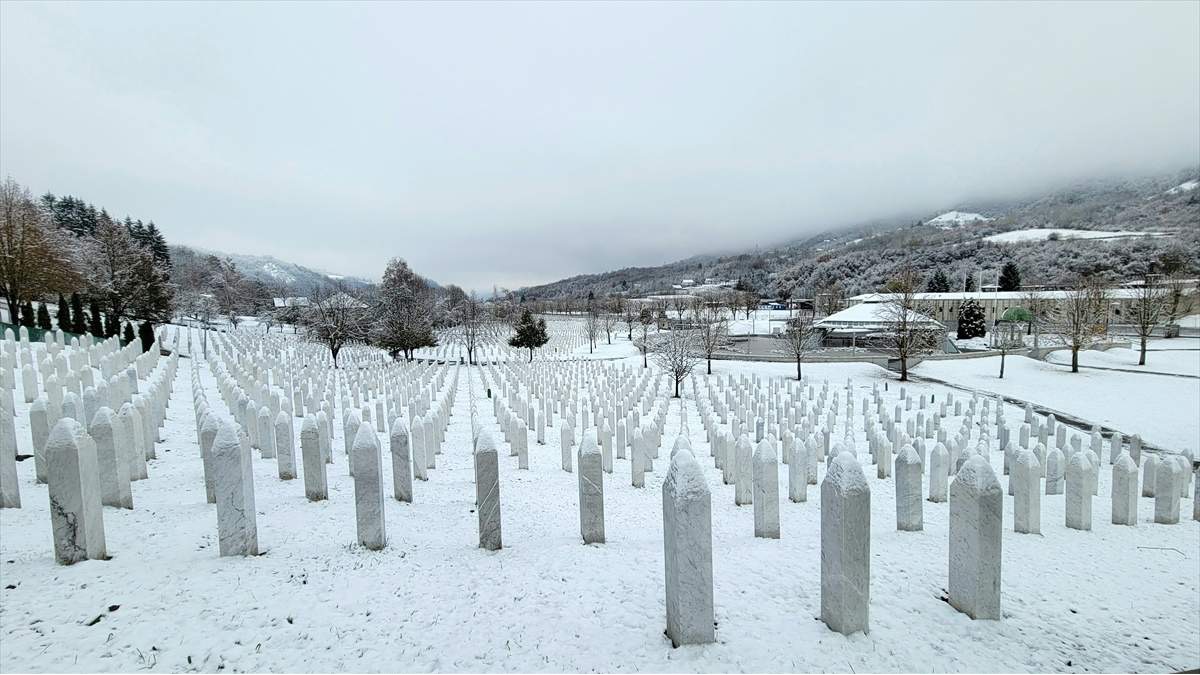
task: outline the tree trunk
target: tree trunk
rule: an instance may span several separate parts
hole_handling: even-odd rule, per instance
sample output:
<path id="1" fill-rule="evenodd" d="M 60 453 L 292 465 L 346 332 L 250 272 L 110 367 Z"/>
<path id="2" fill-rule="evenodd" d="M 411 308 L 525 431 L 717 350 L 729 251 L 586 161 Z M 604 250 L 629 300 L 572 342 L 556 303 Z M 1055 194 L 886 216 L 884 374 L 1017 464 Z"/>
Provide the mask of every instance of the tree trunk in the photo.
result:
<path id="1" fill-rule="evenodd" d="M 909 380 L 908 379 L 907 356 L 901 356 L 900 359 L 901 368 L 901 372 L 900 381 L 904 382 Z"/>
<path id="2" fill-rule="evenodd" d="M 9 311 L 9 323 L 19 326 L 20 324 L 20 303 L 13 297 L 6 297 L 6 301 Z"/>
<path id="3" fill-rule="evenodd" d="M 643 353 L 643 369 L 648 368 L 647 358 L 647 354 L 644 350 Z"/>
<path id="4" fill-rule="evenodd" d="M 1072 347 L 1071 350 L 1072 354 L 1071 365 L 1072 368 L 1071 373 L 1078 373 L 1078 347 Z"/>
<path id="5" fill-rule="evenodd" d="M 340 348 L 335 348 L 331 347 L 331 352 L 334 363 L 334 369 L 338 368 L 338 363 L 337 359 Z"/>
<path id="6" fill-rule="evenodd" d="M 1147 341 L 1148 343 L 1147 337 L 1143 335 L 1140 340 L 1140 353 L 1138 365 L 1143 366 L 1145 365 L 1146 361 Z"/>
<path id="7" fill-rule="evenodd" d="M 712 359 L 710 355 L 707 360 L 707 374 L 710 375 L 712 374 Z"/>
<path id="8" fill-rule="evenodd" d="M 674 396 L 675 398 L 679 398 L 680 397 L 679 390 L 680 383 L 680 379 L 677 377 L 675 380 L 675 392 Z"/>
<path id="9" fill-rule="evenodd" d="M 1001 354 L 1001 362 L 999 378 L 1002 379 L 1004 378 L 1005 364 L 1006 351 L 1002 349 Z"/>
<path id="10" fill-rule="evenodd" d="M 533 359 L 533 349 L 531 346 L 529 349 L 529 362 L 531 363 Z"/>
<path id="11" fill-rule="evenodd" d="M 800 381 L 802 379 L 801 360 L 799 357 L 796 361 L 797 373 L 797 381 Z"/>

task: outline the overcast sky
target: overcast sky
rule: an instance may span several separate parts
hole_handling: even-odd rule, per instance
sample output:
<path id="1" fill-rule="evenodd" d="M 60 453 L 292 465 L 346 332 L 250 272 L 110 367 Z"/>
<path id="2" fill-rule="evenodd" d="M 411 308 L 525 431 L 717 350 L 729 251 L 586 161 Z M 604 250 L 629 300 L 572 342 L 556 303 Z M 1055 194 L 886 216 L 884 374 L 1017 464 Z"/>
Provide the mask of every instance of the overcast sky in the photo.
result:
<path id="1" fill-rule="evenodd" d="M 0 170 L 39 192 L 72 193 L 111 211 L 157 222 L 169 241 L 243 253 L 268 254 L 330 272 L 378 278 L 388 258 L 401 255 L 424 276 L 470 288 L 512 287 L 620 267 L 661 263 L 695 254 L 766 245 L 835 226 L 899 214 L 935 215 L 964 199 L 1012 196 L 1088 176 L 1172 170 L 1200 162 L 1200 2 L 1067 4 L 615 4 L 213 3 L 22 4 L 0 3 Z"/>

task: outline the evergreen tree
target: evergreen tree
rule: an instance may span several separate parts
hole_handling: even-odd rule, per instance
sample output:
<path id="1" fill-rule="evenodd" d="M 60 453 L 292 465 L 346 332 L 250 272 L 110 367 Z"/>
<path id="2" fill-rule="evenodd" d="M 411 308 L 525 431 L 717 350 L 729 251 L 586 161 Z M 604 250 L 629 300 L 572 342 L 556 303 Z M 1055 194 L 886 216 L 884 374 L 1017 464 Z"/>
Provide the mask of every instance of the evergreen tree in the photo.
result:
<path id="1" fill-rule="evenodd" d="M 51 318 L 45 303 L 39 303 L 37 310 L 37 325 L 44 330 L 49 331 L 53 329 Z"/>
<path id="2" fill-rule="evenodd" d="M 939 267 L 929 280 L 927 287 L 927 292 L 950 292 L 950 287 L 949 280 L 945 273 Z"/>
<path id="3" fill-rule="evenodd" d="M 1014 261 L 1008 261 L 1003 265 L 998 285 L 1000 291 L 1019 291 L 1021 288 L 1021 281 L 1019 269 Z"/>
<path id="4" fill-rule="evenodd" d="M 126 344 L 132 343 L 136 337 L 133 329 L 130 323 L 126 322 L 123 329 L 122 338 L 122 342 Z"/>
<path id="5" fill-rule="evenodd" d="M 103 318 L 97 300 L 93 297 L 89 303 L 89 312 L 90 316 L 89 331 L 95 338 L 105 338 L 105 333 L 103 323 Z"/>
<path id="6" fill-rule="evenodd" d="M 509 341 L 510 346 L 529 349 L 530 356 L 528 360 L 532 361 L 534 350 L 543 346 L 549 341 L 545 319 L 535 319 L 531 311 L 525 309 L 515 327 L 516 334 Z"/>
<path id="7" fill-rule="evenodd" d="M 155 336 L 154 329 L 151 323 L 147 321 L 143 321 L 138 328 L 138 337 L 140 341 L 143 352 L 148 352 L 152 347 L 155 341 Z"/>
<path id="8" fill-rule="evenodd" d="M 35 318 L 35 312 L 31 303 L 32 302 L 26 302 L 21 311 L 20 324 L 28 328 L 32 328 L 36 325 Z"/>
<path id="9" fill-rule="evenodd" d="M 73 325 L 68 304 L 65 298 L 59 293 L 58 298 L 57 324 L 60 330 L 66 332 L 73 332 Z"/>
<path id="10" fill-rule="evenodd" d="M 964 290 L 966 292 L 976 292 L 976 284 L 974 276 L 968 274 L 965 281 Z"/>
<path id="11" fill-rule="evenodd" d="M 105 324 L 105 337 L 112 337 L 118 335 L 120 328 L 120 324 L 116 315 L 110 312 L 106 315 Z"/>
<path id="12" fill-rule="evenodd" d="M 957 329 L 957 338 L 962 339 L 968 339 L 986 336 L 986 329 L 984 312 L 980 304 L 972 299 L 967 299 L 960 308 Z"/>
<path id="13" fill-rule="evenodd" d="M 81 297 L 78 292 L 73 292 L 70 299 L 72 332 L 81 335 L 87 332 L 87 318 L 84 313 Z"/>

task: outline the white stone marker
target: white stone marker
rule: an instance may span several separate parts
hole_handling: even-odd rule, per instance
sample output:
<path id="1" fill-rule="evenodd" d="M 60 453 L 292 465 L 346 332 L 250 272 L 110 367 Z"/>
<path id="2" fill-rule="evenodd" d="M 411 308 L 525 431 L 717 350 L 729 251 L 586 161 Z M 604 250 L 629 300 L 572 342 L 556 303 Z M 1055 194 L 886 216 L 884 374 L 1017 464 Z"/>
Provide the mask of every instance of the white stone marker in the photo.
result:
<path id="1" fill-rule="evenodd" d="M 1182 478 L 1182 472 L 1178 464 L 1173 459 L 1168 457 L 1165 461 L 1160 461 L 1157 471 L 1155 494 L 1155 523 L 1162 524 L 1178 524 L 1180 510 L 1179 505 L 1178 483 Z"/>
<path id="2" fill-rule="evenodd" d="M 373 423 L 364 420 L 359 426 L 353 443 L 351 464 L 354 468 L 355 507 L 358 543 L 369 550 L 380 550 L 386 546 L 386 532 L 384 516 L 384 500 L 381 482 L 381 466 L 380 447 Z"/>
<path id="3" fill-rule="evenodd" d="M 1065 521 L 1068 528 L 1080 530 L 1091 530 L 1092 512 L 1091 500 L 1092 496 L 1090 487 L 1089 476 L 1091 465 L 1083 453 L 1077 453 L 1071 457 L 1067 465 L 1066 474 Z"/>
<path id="4" fill-rule="evenodd" d="M 928 454 L 929 470 L 929 492 L 928 501 L 936 503 L 943 503 L 947 501 L 948 493 L 948 474 L 949 454 L 944 444 L 939 441 Z"/>
<path id="5" fill-rule="evenodd" d="M 488 550 L 498 550 L 502 548 L 502 530 L 498 462 L 498 455 L 495 443 L 490 433 L 485 431 L 479 438 L 474 454 L 476 494 L 478 521 L 479 547 Z"/>
<path id="6" fill-rule="evenodd" d="M 391 424 L 391 431 L 389 436 L 390 452 L 392 460 L 392 469 L 394 493 L 394 498 L 398 501 L 411 503 L 413 501 L 412 468 L 408 429 L 401 417 L 396 417 Z"/>
<path id="7" fill-rule="evenodd" d="M 685 644 L 699 644 L 715 642 L 712 559 L 711 496 L 701 468 L 689 451 L 680 451 L 673 455 L 663 487 L 664 550 L 667 634 L 675 647 Z"/>
<path id="8" fill-rule="evenodd" d="M 869 625 L 870 542 L 870 488 L 856 459 L 849 453 L 843 453 L 832 459 L 821 486 L 821 619 L 834 631 L 848 635 L 860 631 L 867 632 Z"/>
<path id="9" fill-rule="evenodd" d="M 21 504 L 18 475 L 16 465 L 16 457 L 17 447 L 15 435 L 15 425 L 12 412 L 9 408 L 10 402 L 10 393 L 6 390 L 6 386 L 3 382 L 4 375 L 3 371 L 7 366 L 0 363 L 0 426 L 0 485 L 0 508 L 20 508 Z"/>
<path id="10" fill-rule="evenodd" d="M 68 417 L 63 417 L 56 423 L 47 442 L 48 490 L 56 560 L 61 564 L 68 565 L 85 559 L 102 560 L 107 559 L 99 478 L 95 444 L 81 424 Z"/>
<path id="11" fill-rule="evenodd" d="M 1004 493 L 987 459 L 975 454 L 964 463 L 950 487 L 949 562 L 949 601 L 952 606 L 974 619 L 1000 619 L 1002 515 Z"/>
<path id="12" fill-rule="evenodd" d="M 1138 515 L 1138 470 L 1128 452 L 1121 451 L 1112 467 L 1112 524 L 1136 526 Z"/>
<path id="13" fill-rule="evenodd" d="M 133 509 L 133 503 L 129 476 L 128 455 L 117 443 L 116 424 L 112 410 L 107 407 L 100 407 L 93 417 L 89 433 L 96 445 L 97 458 L 101 491 L 101 501 L 103 505 L 129 509 Z"/>
<path id="14" fill-rule="evenodd" d="M 293 480 L 296 476 L 296 468 L 295 453 L 292 424 L 292 416 L 283 410 L 275 417 L 274 430 L 274 443 L 278 466 L 278 477 L 283 480 Z"/>
<path id="15" fill-rule="evenodd" d="M 48 479 L 48 469 L 46 461 L 45 446 L 49 436 L 50 427 L 47 412 L 47 403 L 45 398 L 38 398 L 30 405 L 29 414 L 35 466 L 35 479 L 37 483 L 46 483 Z"/>
<path id="16" fill-rule="evenodd" d="M 895 459 L 896 522 L 898 531 L 923 531 L 922 464 L 919 455 L 911 445 L 905 445 Z"/>
<path id="17" fill-rule="evenodd" d="M 1046 453 L 1045 488 L 1045 495 L 1052 495 L 1063 494 L 1064 489 L 1065 469 L 1065 461 L 1063 453 L 1057 449 L 1052 449 Z"/>
<path id="18" fill-rule="evenodd" d="M 808 469 L 809 465 L 809 446 L 797 438 L 792 444 L 792 455 L 788 463 L 789 475 L 789 500 L 795 503 L 807 502 Z"/>
<path id="19" fill-rule="evenodd" d="M 1143 464 L 1142 493 L 1142 497 L 1155 497 L 1157 481 L 1157 470 L 1161 462 L 1155 453 L 1148 453 Z"/>
<path id="20" fill-rule="evenodd" d="M 231 421 L 222 420 L 212 447 L 215 484 L 219 541 L 219 555 L 224 556 L 252 556 L 258 554 L 258 548 L 252 462 L 249 445 L 243 445 L 237 429 Z"/>
<path id="21" fill-rule="evenodd" d="M 310 501 L 318 501 L 327 499 L 327 479 L 324 454 L 321 438 L 320 424 L 317 415 L 309 414 L 304 419 L 300 436 L 306 498 Z"/>
<path id="22" fill-rule="evenodd" d="M 1017 453 L 1009 480 L 1014 498 L 1014 531 L 1020 533 L 1040 534 L 1040 525 L 1041 519 L 1040 508 L 1041 486 L 1040 482 L 1041 472 L 1040 464 L 1035 453 L 1027 449 L 1021 449 Z"/>
<path id="23" fill-rule="evenodd" d="M 754 531 L 756 537 L 779 539 L 780 533 L 778 462 L 773 441 L 770 437 L 764 437 L 758 444 L 753 457 L 753 485 Z"/>
<path id="24" fill-rule="evenodd" d="M 585 544 L 605 542 L 603 476 L 602 457 L 598 442 L 596 430 L 592 428 L 585 431 L 577 456 L 579 501 L 581 534 Z"/>
<path id="25" fill-rule="evenodd" d="M 751 504 L 753 500 L 753 449 L 748 434 L 744 434 L 737 439 L 734 455 L 735 471 L 735 505 L 742 505 Z"/>
<path id="26" fill-rule="evenodd" d="M 215 482 L 215 470 L 212 457 L 213 444 L 220 426 L 218 418 L 214 412 L 209 411 L 202 420 L 200 435 L 200 447 L 207 503 L 216 504 Z M 127 454 L 132 460 L 132 440 L 126 437 L 124 442 L 131 447 L 126 449 Z"/>
<path id="27" fill-rule="evenodd" d="M 561 466 L 563 471 L 572 472 L 573 468 L 572 452 L 573 440 L 573 429 L 570 422 L 563 422 L 560 429 Z"/>

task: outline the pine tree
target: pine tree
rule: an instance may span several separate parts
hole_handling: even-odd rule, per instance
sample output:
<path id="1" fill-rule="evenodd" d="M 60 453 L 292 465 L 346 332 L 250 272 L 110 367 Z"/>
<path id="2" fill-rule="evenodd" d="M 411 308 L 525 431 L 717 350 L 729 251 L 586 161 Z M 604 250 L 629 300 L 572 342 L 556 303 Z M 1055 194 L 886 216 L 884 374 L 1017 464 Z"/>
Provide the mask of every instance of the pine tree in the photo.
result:
<path id="1" fill-rule="evenodd" d="M 105 321 L 105 337 L 110 337 L 117 336 L 120 331 L 120 323 L 116 315 L 111 312 L 107 314 Z"/>
<path id="2" fill-rule="evenodd" d="M 73 292 L 70 299 L 71 313 L 71 332 L 82 335 L 87 332 L 87 319 L 84 313 L 81 297 L 78 292 Z"/>
<path id="3" fill-rule="evenodd" d="M 1008 261 L 1003 265 L 998 284 L 1000 291 L 1010 291 L 1014 292 L 1021 290 L 1021 281 L 1019 269 L 1014 261 Z"/>
<path id="4" fill-rule="evenodd" d="M 56 317 L 59 330 L 66 332 L 73 332 L 73 325 L 69 308 L 67 301 L 60 293 L 58 296 L 58 308 Z"/>
<path id="5" fill-rule="evenodd" d="M 548 341 L 545 319 L 535 319 L 531 311 L 525 309 L 515 327 L 516 334 L 509 341 L 510 346 L 529 349 L 530 356 L 528 360 L 532 361 L 534 349 L 544 346 Z"/>
<path id="6" fill-rule="evenodd" d="M 934 272 L 927 285 L 928 292 L 950 292 L 950 287 L 949 280 L 943 271 L 939 268 Z"/>
<path id="7" fill-rule="evenodd" d="M 103 318 L 97 300 L 93 297 L 89 303 L 89 312 L 90 316 L 89 331 L 95 338 L 103 338 L 106 336 L 103 324 Z"/>
<path id="8" fill-rule="evenodd" d="M 32 302 L 26 302 L 21 311 L 20 324 L 28 328 L 32 328 L 36 325 L 35 318 L 35 312 L 31 303 Z"/>
<path id="9" fill-rule="evenodd" d="M 123 329 L 122 338 L 122 342 L 126 344 L 132 343 L 136 337 L 133 329 L 130 323 L 126 322 Z"/>
<path id="10" fill-rule="evenodd" d="M 39 303 L 37 310 L 37 323 L 38 327 L 44 330 L 49 331 L 53 329 L 51 318 L 45 303 Z"/>
<path id="11" fill-rule="evenodd" d="M 968 274 L 965 281 L 964 290 L 966 292 L 976 292 L 976 284 L 974 276 Z"/>
<path id="12" fill-rule="evenodd" d="M 138 337 L 140 341 L 143 352 L 148 352 L 152 347 L 155 341 L 155 335 L 153 325 L 144 320 L 138 327 Z"/>
<path id="13" fill-rule="evenodd" d="M 968 339 L 986 336 L 986 327 L 983 309 L 978 302 L 972 299 L 967 299 L 960 308 L 957 329 L 957 339 Z"/>

